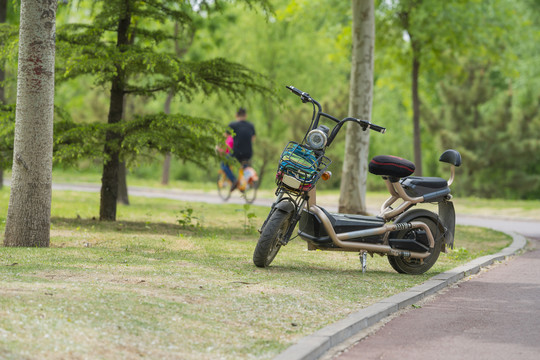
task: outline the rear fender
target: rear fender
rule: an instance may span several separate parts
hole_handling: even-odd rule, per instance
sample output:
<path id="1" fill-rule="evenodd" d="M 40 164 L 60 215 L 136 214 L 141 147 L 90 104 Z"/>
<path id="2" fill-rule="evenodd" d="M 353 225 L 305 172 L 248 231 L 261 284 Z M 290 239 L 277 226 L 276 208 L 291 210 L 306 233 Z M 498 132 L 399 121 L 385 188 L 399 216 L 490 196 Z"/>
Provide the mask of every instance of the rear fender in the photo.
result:
<path id="1" fill-rule="evenodd" d="M 407 211 L 397 218 L 393 223 L 406 223 L 411 222 L 418 218 L 423 217 L 429 218 L 437 225 L 439 232 L 438 234 L 432 234 L 436 242 L 438 238 L 443 237 L 442 248 L 441 250 L 445 250 L 446 239 L 447 229 L 437 214 L 428 210 L 422 209 L 415 209 Z"/>
<path id="2" fill-rule="evenodd" d="M 444 236 L 444 243 L 453 249 L 454 245 L 455 223 L 456 220 L 454 207 L 452 201 L 443 201 L 438 203 L 439 212 L 439 216 L 442 222 L 446 228 L 446 232 Z"/>

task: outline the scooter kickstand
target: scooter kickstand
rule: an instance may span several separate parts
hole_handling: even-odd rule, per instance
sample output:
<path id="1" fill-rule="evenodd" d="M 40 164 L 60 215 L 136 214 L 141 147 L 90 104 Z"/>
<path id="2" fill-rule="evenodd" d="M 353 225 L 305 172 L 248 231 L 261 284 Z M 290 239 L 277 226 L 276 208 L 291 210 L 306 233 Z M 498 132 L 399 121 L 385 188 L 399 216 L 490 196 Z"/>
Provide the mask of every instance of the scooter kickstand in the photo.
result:
<path id="1" fill-rule="evenodd" d="M 359 254 L 360 260 L 362 267 L 362 273 L 365 274 L 367 265 L 367 252 L 365 251 L 361 251 Z"/>

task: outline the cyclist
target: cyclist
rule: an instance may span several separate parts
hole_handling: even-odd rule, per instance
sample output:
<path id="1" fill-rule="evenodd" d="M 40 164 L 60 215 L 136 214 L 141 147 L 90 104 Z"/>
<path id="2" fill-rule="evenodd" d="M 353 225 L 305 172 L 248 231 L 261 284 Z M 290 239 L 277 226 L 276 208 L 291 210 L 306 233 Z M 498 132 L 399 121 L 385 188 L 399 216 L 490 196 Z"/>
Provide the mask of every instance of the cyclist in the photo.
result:
<path id="1" fill-rule="evenodd" d="M 232 156 L 237 159 L 244 168 L 249 167 L 253 152 L 252 143 L 256 135 L 254 126 L 251 122 L 247 121 L 247 112 L 245 108 L 239 108 L 236 114 L 236 121 L 230 122 L 229 127 L 234 131 L 232 152 Z M 238 185 L 238 181 L 227 164 L 222 164 L 222 168 L 227 176 L 233 184 L 231 190 L 234 190 Z"/>

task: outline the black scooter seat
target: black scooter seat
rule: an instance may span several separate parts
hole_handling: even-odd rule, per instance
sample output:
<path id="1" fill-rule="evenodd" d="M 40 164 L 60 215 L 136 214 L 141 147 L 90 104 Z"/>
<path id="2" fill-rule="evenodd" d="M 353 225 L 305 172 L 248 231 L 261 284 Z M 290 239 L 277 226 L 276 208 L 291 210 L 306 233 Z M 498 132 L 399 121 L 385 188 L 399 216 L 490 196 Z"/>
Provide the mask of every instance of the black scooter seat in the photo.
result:
<path id="1" fill-rule="evenodd" d="M 447 180 L 439 177 L 416 177 L 410 176 L 400 180 L 400 182 L 407 194 L 412 197 L 418 197 L 423 196 L 425 202 L 437 202 L 442 200 L 450 193 L 450 189 L 448 186 Z"/>
<path id="2" fill-rule="evenodd" d="M 402 186 L 408 186 L 414 188 L 418 186 L 423 187 L 430 188 L 436 190 L 442 189 L 448 187 L 447 180 L 439 177 L 422 177 L 410 176 L 401 180 Z"/>

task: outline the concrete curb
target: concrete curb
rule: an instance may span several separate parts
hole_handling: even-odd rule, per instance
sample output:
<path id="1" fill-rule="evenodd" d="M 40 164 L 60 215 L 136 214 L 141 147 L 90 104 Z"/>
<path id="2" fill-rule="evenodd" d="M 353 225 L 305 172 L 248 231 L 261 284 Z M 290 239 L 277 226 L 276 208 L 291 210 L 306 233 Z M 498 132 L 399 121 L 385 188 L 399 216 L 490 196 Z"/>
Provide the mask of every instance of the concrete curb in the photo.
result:
<path id="1" fill-rule="evenodd" d="M 505 232 L 513 238 L 512 244 L 498 253 L 478 258 L 466 264 L 435 276 L 425 282 L 399 294 L 390 297 L 352 314 L 346 318 L 323 328 L 313 334 L 303 338 L 273 359 L 276 360 L 317 360 L 330 349 L 399 310 L 414 304 L 426 297 L 433 294 L 450 285 L 466 277 L 479 272 L 481 268 L 488 266 L 497 261 L 501 261 L 523 249 L 527 242 L 524 236 L 511 232 Z"/>

